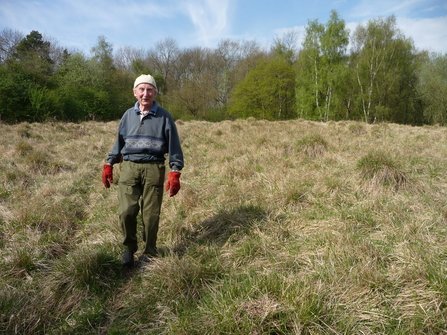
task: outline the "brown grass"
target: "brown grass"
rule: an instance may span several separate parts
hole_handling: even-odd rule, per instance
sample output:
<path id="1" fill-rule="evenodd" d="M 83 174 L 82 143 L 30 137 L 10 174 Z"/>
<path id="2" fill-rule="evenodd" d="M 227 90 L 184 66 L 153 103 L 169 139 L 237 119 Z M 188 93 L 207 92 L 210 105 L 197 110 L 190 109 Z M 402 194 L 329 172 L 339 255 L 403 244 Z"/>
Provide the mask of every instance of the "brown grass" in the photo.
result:
<path id="1" fill-rule="evenodd" d="M 301 120 L 274 122 L 250 119 L 216 123 L 177 121 L 185 155 L 186 168 L 182 171 L 180 193 L 174 198 L 165 197 L 159 236 L 161 257 L 147 267 L 126 271 L 120 267 L 121 237 L 116 215 L 117 209 L 116 185 L 108 190 L 103 187 L 100 178 L 104 157 L 112 147 L 118 122 L 69 124 L 61 123 L 0 125 L 3 162 L 0 166 L 0 332 L 15 334 L 388 334 L 443 334 L 447 324 L 447 260 L 446 145 L 447 129 L 440 127 L 414 127 L 391 124 L 369 125 L 355 122 L 319 123 Z M 115 180 L 119 179 L 120 170 L 116 165 Z"/>

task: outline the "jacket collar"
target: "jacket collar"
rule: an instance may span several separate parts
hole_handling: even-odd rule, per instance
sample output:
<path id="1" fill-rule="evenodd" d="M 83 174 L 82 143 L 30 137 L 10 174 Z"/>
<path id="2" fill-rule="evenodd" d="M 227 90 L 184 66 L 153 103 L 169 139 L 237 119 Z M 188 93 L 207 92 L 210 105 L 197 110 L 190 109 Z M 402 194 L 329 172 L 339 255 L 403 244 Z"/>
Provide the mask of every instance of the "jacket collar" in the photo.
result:
<path id="1" fill-rule="evenodd" d="M 148 112 L 148 114 L 155 115 L 158 108 L 158 104 L 156 100 L 155 99 L 152 107 Z M 136 113 L 141 113 L 140 109 L 139 108 L 139 102 L 137 101 L 134 106 L 134 109 Z"/>

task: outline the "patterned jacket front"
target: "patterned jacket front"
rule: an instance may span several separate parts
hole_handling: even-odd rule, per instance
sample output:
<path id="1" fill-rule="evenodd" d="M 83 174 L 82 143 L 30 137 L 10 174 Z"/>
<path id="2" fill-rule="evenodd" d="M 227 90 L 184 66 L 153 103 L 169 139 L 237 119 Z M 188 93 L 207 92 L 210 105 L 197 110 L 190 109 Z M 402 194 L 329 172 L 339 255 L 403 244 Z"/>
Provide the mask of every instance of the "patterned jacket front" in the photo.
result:
<path id="1" fill-rule="evenodd" d="M 165 161 L 165 155 L 168 153 L 170 169 L 180 170 L 184 167 L 183 155 L 177 129 L 174 120 L 168 111 L 158 105 L 157 101 L 154 101 L 153 108 L 141 119 L 141 113 L 138 107 L 139 103 L 137 101 L 134 107 L 127 110 L 121 119 L 116 140 L 111 152 L 108 154 L 107 161 L 111 164 L 119 163 L 121 159 L 136 162 L 161 161 Z"/>

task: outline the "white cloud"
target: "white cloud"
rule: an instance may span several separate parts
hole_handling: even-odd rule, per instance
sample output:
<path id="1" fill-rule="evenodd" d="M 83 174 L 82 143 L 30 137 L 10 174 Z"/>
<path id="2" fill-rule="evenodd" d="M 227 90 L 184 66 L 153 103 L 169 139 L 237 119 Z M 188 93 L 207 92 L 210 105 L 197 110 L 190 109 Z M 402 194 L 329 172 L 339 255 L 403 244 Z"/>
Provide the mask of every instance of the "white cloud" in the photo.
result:
<path id="1" fill-rule="evenodd" d="M 91 41 L 95 40 L 97 36 L 102 35 L 107 37 L 120 34 L 124 31 L 143 31 L 146 26 L 146 33 L 149 29 L 149 23 L 151 19 L 162 19 L 178 14 L 178 0 L 166 0 L 161 3 L 155 0 L 125 0 L 119 1 L 97 0 L 93 1 L 89 0 L 64 0 L 60 1 L 44 0 L 27 1 L 23 0 L 16 0 L 0 5 L 0 19 L 6 27 L 16 29 L 27 35 L 31 30 L 37 30 L 41 33 L 59 37 L 66 47 L 75 46 L 81 47 L 86 41 L 91 47 Z"/>
<path id="2" fill-rule="evenodd" d="M 251 8 L 258 3 L 254 0 L 120 0 L 58 0 L 0 0 L 0 28 L 11 28 L 28 35 L 34 29 L 46 36 L 55 37 L 63 47 L 78 48 L 87 52 L 96 44 L 98 36 L 103 36 L 116 48 L 124 45 L 146 48 L 153 46 L 158 41 L 170 36 L 179 41 L 182 46 L 200 45 L 213 47 L 224 38 L 255 40 L 263 45 L 268 45 L 277 36 L 294 26 L 298 29 L 300 42 L 304 36 L 305 30 L 302 22 L 295 18 L 287 20 L 278 14 L 285 9 L 281 6 L 273 6 L 265 14 L 262 8 Z M 413 37 L 417 48 L 441 52 L 447 52 L 447 16 L 424 18 L 420 15 L 446 15 L 446 3 L 441 0 L 361 0 L 350 6 L 352 0 L 331 0 L 332 5 L 337 2 L 350 7 L 341 16 L 350 23 L 346 24 L 352 33 L 360 22 L 396 14 L 397 25 L 407 37 Z M 238 21 L 232 16 L 243 12 Z"/>
<path id="3" fill-rule="evenodd" d="M 418 19 L 405 18 L 401 17 L 396 19 L 396 27 L 408 38 L 412 38 L 417 49 L 421 50 L 426 50 L 430 52 L 434 52 L 447 53 L 447 16 L 440 16 L 442 17 Z M 346 22 L 346 28 L 350 30 L 351 38 L 353 33 L 360 24 L 366 25 L 368 19 L 360 22 Z M 297 26 L 293 28 L 299 33 L 298 39 L 300 47 L 305 35 L 305 26 Z M 277 34 L 280 35 L 290 30 L 290 28 L 276 29 Z M 350 44 L 347 49 L 350 50 L 353 44 Z"/>
<path id="4" fill-rule="evenodd" d="M 210 0 L 191 0 L 182 4 L 191 21 L 196 28 L 198 36 L 198 40 L 205 44 L 209 44 L 217 40 L 221 39 L 223 34 L 227 28 L 227 20 L 228 8 L 230 0 L 222 0 L 218 1 Z"/>
<path id="5" fill-rule="evenodd" d="M 447 16 L 442 16 L 442 17 L 419 19 L 401 18 L 397 17 L 397 25 L 405 35 L 407 37 L 411 37 L 414 41 L 415 45 L 418 49 L 422 49 L 434 52 L 447 52 Z"/>
<path id="6" fill-rule="evenodd" d="M 409 13 L 413 8 L 419 4 L 423 4 L 427 1 L 425 0 L 373 0 L 375 1 L 368 0 L 363 0 L 349 12 L 352 17 L 365 18 L 369 18 L 381 16 L 398 15 L 403 16 Z"/>

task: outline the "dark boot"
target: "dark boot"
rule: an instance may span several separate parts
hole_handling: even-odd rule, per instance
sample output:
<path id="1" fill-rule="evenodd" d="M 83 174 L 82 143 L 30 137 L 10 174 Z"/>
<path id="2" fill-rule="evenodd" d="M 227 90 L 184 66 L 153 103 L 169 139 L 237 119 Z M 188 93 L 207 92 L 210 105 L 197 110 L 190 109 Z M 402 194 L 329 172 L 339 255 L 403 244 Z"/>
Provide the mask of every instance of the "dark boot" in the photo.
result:
<path id="1" fill-rule="evenodd" d="M 134 252 L 132 251 L 126 250 L 123 255 L 122 260 L 122 264 L 123 266 L 132 267 L 134 264 Z"/>

